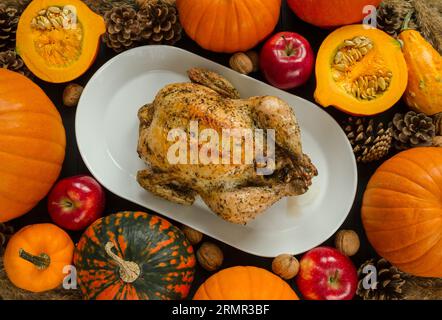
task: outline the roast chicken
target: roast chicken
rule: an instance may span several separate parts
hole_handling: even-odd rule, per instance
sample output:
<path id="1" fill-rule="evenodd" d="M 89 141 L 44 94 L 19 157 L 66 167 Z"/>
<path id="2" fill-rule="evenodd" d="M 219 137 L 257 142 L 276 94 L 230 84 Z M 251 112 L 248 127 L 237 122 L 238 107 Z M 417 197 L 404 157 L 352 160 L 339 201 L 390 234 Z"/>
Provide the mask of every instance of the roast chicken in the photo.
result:
<path id="1" fill-rule="evenodd" d="M 160 197 L 179 204 L 192 205 L 198 194 L 212 211 L 231 223 L 244 224 L 253 219 L 283 197 L 300 195 L 305 193 L 318 173 L 310 158 L 302 152 L 300 130 L 293 109 L 285 102 L 277 97 L 267 96 L 241 99 L 238 92 L 231 83 L 221 76 L 208 70 L 193 68 L 187 72 L 191 82 L 172 84 L 165 87 L 159 92 L 153 102 L 142 107 L 138 114 L 140 125 L 138 151 L 140 158 L 146 162 L 146 169 L 139 171 L 137 175 L 137 181 L 143 188 Z M 275 133 L 272 171 L 264 174 L 257 170 L 265 164 L 253 154 L 252 161 L 246 162 L 242 153 L 240 163 L 199 163 L 191 160 L 189 154 L 185 154 L 186 163 L 172 163 L 168 157 L 171 147 L 177 142 L 170 137 L 171 130 L 180 129 L 190 136 L 190 123 L 197 120 L 199 132 L 208 128 L 216 130 L 221 138 L 223 129 L 245 128 L 252 129 L 273 129 Z M 219 143 L 219 154 L 224 154 L 232 145 Z M 270 156 L 270 148 L 262 147 L 264 156 Z M 190 140 L 186 140 L 185 152 L 190 150 Z M 253 148 L 258 148 L 258 141 Z M 242 138 L 241 143 L 246 143 Z"/>

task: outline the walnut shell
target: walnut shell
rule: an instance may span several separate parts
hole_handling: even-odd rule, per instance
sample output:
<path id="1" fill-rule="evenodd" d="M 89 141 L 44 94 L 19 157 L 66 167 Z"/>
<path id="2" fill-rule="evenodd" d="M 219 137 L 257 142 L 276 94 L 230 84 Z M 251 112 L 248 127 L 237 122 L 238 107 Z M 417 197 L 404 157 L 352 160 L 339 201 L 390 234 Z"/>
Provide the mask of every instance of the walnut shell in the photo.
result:
<path id="1" fill-rule="evenodd" d="M 196 245 L 202 241 L 203 235 L 202 233 L 187 226 L 183 225 L 181 229 L 190 243 L 193 245 Z"/>
<path id="2" fill-rule="evenodd" d="M 252 62 L 253 68 L 253 72 L 257 72 L 259 69 L 259 54 L 255 51 L 249 51 L 245 53 L 250 59 Z"/>
<path id="3" fill-rule="evenodd" d="M 205 270 L 210 271 L 214 271 L 218 270 L 221 266 L 224 258 L 222 250 L 216 245 L 212 243 L 208 242 L 204 242 L 198 250 L 196 255 L 199 263 Z"/>
<path id="4" fill-rule="evenodd" d="M 254 67 L 252 61 L 247 54 L 241 52 L 234 54 L 230 59 L 230 67 L 234 70 L 242 74 L 249 74 L 253 71 Z"/>
<path id="5" fill-rule="evenodd" d="M 432 146 L 437 147 L 442 147 L 442 136 L 435 136 L 432 140 Z"/>
<path id="6" fill-rule="evenodd" d="M 293 278 L 298 274 L 299 270 L 300 267 L 299 262 L 295 257 L 289 254 L 281 254 L 274 259 L 272 263 L 272 271 L 277 275 L 284 279 L 288 280 Z"/>
<path id="7" fill-rule="evenodd" d="M 135 0 L 135 5 L 136 3 L 137 7 L 141 9 L 150 4 L 154 4 L 160 0 Z M 161 1 L 173 6 L 177 5 L 176 4 L 176 0 L 161 0 Z"/>
<path id="8" fill-rule="evenodd" d="M 438 113 L 433 116 L 433 122 L 435 126 L 435 132 L 436 136 L 441 136 L 442 134 L 442 113 Z"/>
<path id="9" fill-rule="evenodd" d="M 358 251 L 360 246 L 360 242 L 358 234 L 355 231 L 351 230 L 341 230 L 336 234 L 335 241 L 335 246 L 339 251 L 345 255 L 350 256 L 351 256 L 355 255 Z"/>
<path id="10" fill-rule="evenodd" d="M 68 85 L 67 85 L 63 93 L 63 104 L 66 106 L 71 107 L 75 107 L 78 103 L 81 95 L 83 91 L 83 87 L 77 84 L 73 83 L 72 83 Z"/>

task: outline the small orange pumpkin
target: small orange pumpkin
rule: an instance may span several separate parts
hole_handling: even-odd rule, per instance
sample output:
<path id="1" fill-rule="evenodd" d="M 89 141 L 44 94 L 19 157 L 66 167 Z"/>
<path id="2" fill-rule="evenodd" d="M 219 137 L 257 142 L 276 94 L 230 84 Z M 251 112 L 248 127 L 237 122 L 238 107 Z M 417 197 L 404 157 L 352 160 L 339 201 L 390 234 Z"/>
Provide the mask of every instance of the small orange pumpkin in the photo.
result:
<path id="1" fill-rule="evenodd" d="M 59 175 L 65 154 L 65 132 L 60 115 L 51 101 L 39 87 L 27 78 L 15 72 L 0 68 L 0 203 L 0 222 L 5 222 L 27 213 L 47 194 Z"/>
<path id="2" fill-rule="evenodd" d="M 346 25 L 361 22 L 364 17 L 364 7 L 370 5 L 377 6 L 382 0 L 287 0 L 290 7 L 296 14 L 302 20 L 314 25 L 325 28 Z"/>
<path id="3" fill-rule="evenodd" d="M 201 285 L 194 296 L 193 300 L 299 300 L 298 296 L 288 284 L 279 277 L 272 273 L 264 269 L 250 266 L 238 266 L 222 270 L 212 276 Z"/>
<path id="4" fill-rule="evenodd" d="M 13 236 L 9 241 L 5 251 L 4 260 L 4 265 L 6 273 L 11 282 L 19 288 L 34 292 L 44 292 L 55 288 L 61 285 L 66 274 L 63 273 L 63 269 L 67 266 L 71 265 L 74 248 L 74 244 L 67 233 L 58 227 L 52 224 L 37 224 L 24 227 Z"/>
<path id="5" fill-rule="evenodd" d="M 368 239 L 379 255 L 383 257 L 403 271 L 417 276 L 430 277 L 442 277 L 442 208 L 441 204 L 442 194 L 442 148 L 433 148 L 415 148 L 398 154 L 380 166 L 370 180 L 363 197 L 362 214 L 363 223 Z"/>
<path id="6" fill-rule="evenodd" d="M 26 65 L 34 75 L 47 82 L 58 83 L 66 82 L 76 79 L 89 69 L 94 62 L 99 51 L 100 39 L 106 29 L 104 19 L 90 10 L 86 4 L 79 0 L 33 0 L 26 8 L 20 17 L 16 34 L 17 51 Z"/>
<path id="7" fill-rule="evenodd" d="M 323 42 L 318 53 L 316 61 L 316 72 L 317 86 L 314 96 L 317 103 L 324 107 L 333 106 L 347 113 L 354 115 L 375 115 L 387 110 L 400 100 L 407 86 L 408 74 L 407 66 L 399 42 L 381 30 L 363 25 L 343 26 L 331 33 Z"/>
<path id="8" fill-rule="evenodd" d="M 418 112 L 422 112 L 428 115 L 433 115 L 442 112 L 442 55 L 423 37 L 418 31 L 412 30 L 404 30 L 399 37 L 403 43 L 403 50 L 405 59 L 407 63 L 409 77 L 408 85 L 405 96 L 405 100 L 410 108 Z"/>
<path id="9" fill-rule="evenodd" d="M 233 53 L 240 51 L 246 51 L 255 46 L 269 35 L 274 29 L 279 19 L 281 3 L 281 0 L 234 0 L 224 1 L 202 0 L 177 0 L 176 3 L 179 13 L 181 23 L 188 36 L 195 41 L 202 47 L 208 50 L 219 52 Z"/>

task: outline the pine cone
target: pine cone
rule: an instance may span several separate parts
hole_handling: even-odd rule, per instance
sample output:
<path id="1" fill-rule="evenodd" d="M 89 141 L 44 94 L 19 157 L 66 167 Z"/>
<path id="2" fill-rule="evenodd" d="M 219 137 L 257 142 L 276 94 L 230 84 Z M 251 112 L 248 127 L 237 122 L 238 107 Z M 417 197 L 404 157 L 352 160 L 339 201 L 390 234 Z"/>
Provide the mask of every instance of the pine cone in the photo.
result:
<path id="1" fill-rule="evenodd" d="M 149 44 L 165 44 L 172 45 L 181 39 L 182 27 L 179 21 L 177 10 L 175 6 L 163 0 L 152 0 L 143 2 L 141 9 L 138 14 L 139 15 L 139 19 L 143 27 L 143 31 L 141 35 L 142 41 Z"/>
<path id="2" fill-rule="evenodd" d="M 358 273 L 359 281 L 357 291 L 357 295 L 364 300 L 442 300 L 442 278 L 428 278 L 416 277 L 408 274 L 401 271 L 384 259 L 380 259 L 376 261 L 372 260 L 367 261 L 359 268 Z M 371 274 L 369 269 L 363 270 L 370 265 L 376 268 L 376 274 Z"/>
<path id="3" fill-rule="evenodd" d="M 21 58 L 17 55 L 15 51 L 11 50 L 7 50 L 9 51 L 0 52 L 0 68 L 3 68 L 20 73 L 28 77 L 32 76 L 29 70 L 26 66 Z"/>
<path id="4" fill-rule="evenodd" d="M 13 228 L 12 227 L 2 223 L 0 223 L 0 255 L 1 255 L 6 246 L 7 242 L 14 232 Z"/>
<path id="5" fill-rule="evenodd" d="M 134 6 L 135 0 L 83 0 L 88 6 L 93 11 L 98 14 L 103 15 L 108 11 L 115 7 L 123 6 L 127 5 L 128 6 Z"/>
<path id="6" fill-rule="evenodd" d="M 108 11 L 114 7 L 111 1 L 105 0 L 83 0 L 84 3 L 93 11 L 98 14 L 103 15 Z"/>
<path id="7" fill-rule="evenodd" d="M 403 26 L 406 15 L 412 10 L 413 10 L 413 6 L 410 1 L 406 0 L 396 1 L 398 0 L 388 1 L 389 0 L 382 2 L 378 9 L 377 14 L 377 24 L 378 28 L 391 35 L 395 37 L 400 33 Z"/>
<path id="8" fill-rule="evenodd" d="M 136 10 L 129 6 L 119 6 L 111 9 L 105 13 L 104 17 L 106 24 L 106 32 L 103 38 L 108 47 L 117 52 L 121 52 L 136 46 L 137 43 L 140 39 L 142 30 L 143 32 Z"/>
<path id="9" fill-rule="evenodd" d="M 405 19 L 410 12 L 412 16 L 408 28 L 418 30 L 442 55 L 442 1 L 438 0 L 384 0 L 379 6 L 377 14 L 377 24 L 378 28 L 393 36 L 397 36 L 401 31 L 404 26 Z"/>
<path id="10" fill-rule="evenodd" d="M 8 6 L 1 2 L 0 7 L 0 52 L 3 51 L 15 48 L 16 32 L 20 14 L 18 9 L 14 6 Z"/>
<path id="11" fill-rule="evenodd" d="M 3 0 L 1 1 L 7 5 L 7 6 L 11 6 L 15 7 L 20 11 L 22 12 L 28 5 L 32 0 Z"/>
<path id="12" fill-rule="evenodd" d="M 397 113 L 394 117 L 392 122 L 393 126 L 393 136 L 395 141 L 394 145 L 397 150 L 403 150 L 414 147 L 431 146 L 433 137 L 435 136 L 435 126 L 431 118 L 422 113 L 417 114 L 415 111 L 410 111 L 405 114 Z"/>
<path id="13" fill-rule="evenodd" d="M 388 154 L 392 145 L 392 137 L 393 135 L 391 126 L 385 129 L 383 123 L 381 122 L 375 125 L 373 118 L 368 121 L 364 118 L 356 118 L 350 117 L 344 125 L 344 130 L 353 148 L 357 162 L 366 163 L 379 160 Z"/>
<path id="14" fill-rule="evenodd" d="M 435 135 L 438 136 L 442 136 L 442 112 L 436 114 L 431 118 L 433 118 L 433 122 L 435 126 Z"/>
<path id="15" fill-rule="evenodd" d="M 161 0 L 159 0 L 135 0 L 135 4 L 140 8 L 143 8 L 145 6 L 149 3 L 157 2 Z M 162 0 L 160 1 L 164 2 L 173 6 L 177 5 L 176 4 L 176 0 Z"/>

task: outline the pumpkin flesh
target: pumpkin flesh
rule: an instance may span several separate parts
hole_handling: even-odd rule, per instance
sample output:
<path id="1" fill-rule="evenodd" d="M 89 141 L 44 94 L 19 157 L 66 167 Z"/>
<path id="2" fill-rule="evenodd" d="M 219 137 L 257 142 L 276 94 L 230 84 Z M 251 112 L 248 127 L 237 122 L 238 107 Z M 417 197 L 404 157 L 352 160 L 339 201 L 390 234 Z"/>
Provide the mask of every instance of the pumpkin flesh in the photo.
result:
<path id="1" fill-rule="evenodd" d="M 317 88 L 315 92 L 315 100 L 324 107 L 333 106 L 345 112 L 355 115 L 371 115 L 380 113 L 392 107 L 402 96 L 406 88 L 408 79 L 407 68 L 399 42 L 380 30 L 361 25 L 353 25 L 340 28 L 328 36 L 321 46 L 318 54 L 316 66 Z"/>
<path id="2" fill-rule="evenodd" d="M 106 31 L 103 19 L 91 11 L 81 0 L 34 0 L 23 13 L 20 19 L 17 31 L 17 50 L 27 66 L 37 77 L 49 82 L 58 83 L 70 81 L 80 76 L 92 65 L 98 52 L 100 36 Z"/>

